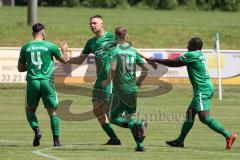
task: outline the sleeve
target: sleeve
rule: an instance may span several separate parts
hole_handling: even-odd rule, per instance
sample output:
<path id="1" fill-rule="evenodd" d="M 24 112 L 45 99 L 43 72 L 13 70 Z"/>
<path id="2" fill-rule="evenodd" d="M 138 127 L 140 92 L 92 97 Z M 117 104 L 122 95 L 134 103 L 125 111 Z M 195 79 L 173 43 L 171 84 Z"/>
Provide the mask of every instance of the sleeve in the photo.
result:
<path id="1" fill-rule="evenodd" d="M 20 51 L 19 62 L 21 64 L 26 64 L 26 59 L 25 54 L 26 50 L 25 52 L 25 47 L 22 47 Z"/>
<path id="2" fill-rule="evenodd" d="M 198 59 L 193 52 L 186 52 L 185 54 L 179 57 L 179 60 L 186 64 L 186 63 L 190 63 L 195 61 L 198 60 Z"/>
<path id="3" fill-rule="evenodd" d="M 108 51 L 111 50 L 115 49 L 116 48 L 115 41 L 115 37 L 112 33 L 108 33 L 110 34 L 110 37 L 106 44 L 104 46 L 104 50 Z"/>
<path id="4" fill-rule="evenodd" d="M 111 40 L 114 45 L 115 42 L 115 36 L 116 35 L 112 34 Z"/>
<path id="5" fill-rule="evenodd" d="M 136 62 L 137 64 L 141 63 L 139 64 L 144 64 L 145 63 L 143 59 L 139 54 L 140 53 L 136 52 Z"/>
<path id="6" fill-rule="evenodd" d="M 60 59 L 62 54 L 61 53 L 57 46 L 54 44 L 52 44 L 50 50 L 51 48 L 51 52 L 53 56 L 57 59 Z"/>
<path id="7" fill-rule="evenodd" d="M 115 50 L 110 50 L 112 51 L 109 51 L 110 62 L 117 62 L 117 54 L 113 51 Z"/>
<path id="8" fill-rule="evenodd" d="M 92 51 L 90 47 L 90 40 L 88 40 L 87 43 L 86 43 L 84 48 L 83 49 L 82 53 L 85 54 L 90 54 Z"/>

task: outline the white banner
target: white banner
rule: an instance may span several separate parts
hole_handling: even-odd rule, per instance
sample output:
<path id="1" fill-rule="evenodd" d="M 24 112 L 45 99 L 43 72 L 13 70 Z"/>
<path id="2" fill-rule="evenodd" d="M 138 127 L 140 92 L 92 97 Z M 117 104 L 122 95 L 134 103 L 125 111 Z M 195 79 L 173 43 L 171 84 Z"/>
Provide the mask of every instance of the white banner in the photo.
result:
<path id="1" fill-rule="evenodd" d="M 25 82 L 25 78 L 26 74 L 25 72 L 21 73 L 17 71 L 17 65 L 19 56 L 20 48 L 14 48 L 0 47 L 0 83 L 21 83 Z M 59 63 L 56 63 L 57 68 L 55 74 L 57 76 L 71 78 L 79 77 L 84 78 L 96 78 L 95 67 L 88 67 L 90 66 L 94 66 L 94 58 L 91 54 L 81 66 L 73 65 L 67 64 L 69 65 L 59 65 Z M 221 50 L 221 62 L 222 78 L 227 79 L 237 77 L 240 73 L 240 50 Z M 162 58 L 166 58 L 171 59 L 179 56 L 183 54 L 187 51 L 183 49 L 139 49 L 137 50 L 147 57 Z M 217 78 L 217 58 L 214 50 L 202 50 L 206 56 L 208 63 L 209 72 L 212 78 Z M 185 67 L 181 67 L 177 68 L 169 68 L 165 75 L 162 77 L 167 78 L 188 78 L 187 71 Z M 68 50 L 71 57 L 79 56 L 82 50 L 83 49 L 73 48 Z M 159 77 L 160 69 L 158 69 L 154 74 L 150 74 L 154 77 Z M 234 84 L 240 84 L 240 82 L 234 82 Z"/>

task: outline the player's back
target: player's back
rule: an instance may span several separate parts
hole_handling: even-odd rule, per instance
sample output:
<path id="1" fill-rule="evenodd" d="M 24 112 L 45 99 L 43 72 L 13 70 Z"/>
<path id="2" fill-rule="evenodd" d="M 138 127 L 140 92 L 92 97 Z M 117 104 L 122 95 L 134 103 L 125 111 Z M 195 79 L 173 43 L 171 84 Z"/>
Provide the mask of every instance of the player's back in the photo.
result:
<path id="1" fill-rule="evenodd" d="M 41 40 L 43 41 L 31 41 L 22 47 L 20 54 L 20 60 L 27 64 L 26 70 L 27 68 L 27 75 L 26 79 L 28 80 L 39 79 L 45 79 L 50 78 L 53 74 L 53 65 L 54 67 L 53 56 L 60 59 L 61 55 L 61 54 L 56 45 L 47 41 Z"/>
<path id="2" fill-rule="evenodd" d="M 139 62 L 144 62 L 138 54 L 137 51 L 125 43 L 125 44 L 118 44 L 114 50 L 115 55 L 113 57 L 113 61 L 115 61 L 117 65 L 116 66 L 116 70 L 113 79 L 113 86 L 115 90 L 120 90 L 126 92 L 136 92 L 137 88 L 136 83 L 136 64 Z"/>

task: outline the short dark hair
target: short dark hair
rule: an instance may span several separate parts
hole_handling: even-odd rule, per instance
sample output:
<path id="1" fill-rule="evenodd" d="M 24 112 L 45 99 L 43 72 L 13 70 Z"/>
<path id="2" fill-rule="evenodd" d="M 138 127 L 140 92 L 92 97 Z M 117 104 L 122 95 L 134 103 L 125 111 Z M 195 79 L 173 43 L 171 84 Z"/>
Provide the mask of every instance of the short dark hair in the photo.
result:
<path id="1" fill-rule="evenodd" d="M 126 38 L 126 35 L 127 37 L 128 32 L 127 28 L 123 27 L 116 27 L 115 31 L 115 35 L 121 38 Z"/>
<path id="2" fill-rule="evenodd" d="M 46 27 L 44 25 L 40 23 L 37 23 L 32 26 L 32 30 L 35 34 L 36 33 L 44 29 Z"/>
<path id="3" fill-rule="evenodd" d="M 92 16 L 88 19 L 91 20 L 94 18 L 96 18 L 103 19 L 101 15 L 95 15 L 93 16 Z"/>
<path id="4" fill-rule="evenodd" d="M 188 50 L 191 51 L 201 50 L 203 46 L 203 42 L 201 38 L 197 37 L 194 37 L 193 39 L 192 37 L 188 43 Z"/>

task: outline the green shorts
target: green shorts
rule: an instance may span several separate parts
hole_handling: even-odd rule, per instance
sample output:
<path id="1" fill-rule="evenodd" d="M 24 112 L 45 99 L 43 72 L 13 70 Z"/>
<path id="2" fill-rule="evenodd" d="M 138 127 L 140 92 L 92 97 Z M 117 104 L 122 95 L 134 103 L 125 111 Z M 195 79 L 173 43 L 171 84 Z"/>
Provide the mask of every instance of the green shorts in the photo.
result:
<path id="1" fill-rule="evenodd" d="M 92 92 L 92 102 L 97 101 L 105 101 L 109 102 L 112 92 L 112 84 L 109 84 L 106 88 L 102 88 L 101 83 L 103 81 L 97 80 L 94 86 L 94 88 Z"/>
<path id="2" fill-rule="evenodd" d="M 204 111 L 209 111 L 210 109 L 211 103 L 211 99 L 213 95 L 213 93 L 209 94 L 199 93 L 197 94 L 193 97 L 190 105 L 189 104 L 189 108 L 197 109 L 196 110 L 197 112 Z"/>
<path id="3" fill-rule="evenodd" d="M 40 98 L 42 98 L 43 103 L 46 109 L 47 108 L 56 108 L 58 105 L 58 100 L 56 91 L 55 86 L 54 80 L 52 79 L 39 79 L 35 80 L 29 80 L 27 81 L 26 98 L 26 107 L 31 107 L 35 108 L 38 106 Z"/>
<path id="4" fill-rule="evenodd" d="M 137 103 L 137 92 L 127 93 L 122 94 L 120 95 L 113 92 L 109 106 L 108 111 L 108 113 L 107 113 L 109 117 L 114 118 L 120 116 L 122 116 L 124 112 L 128 114 L 131 114 L 136 113 Z"/>

